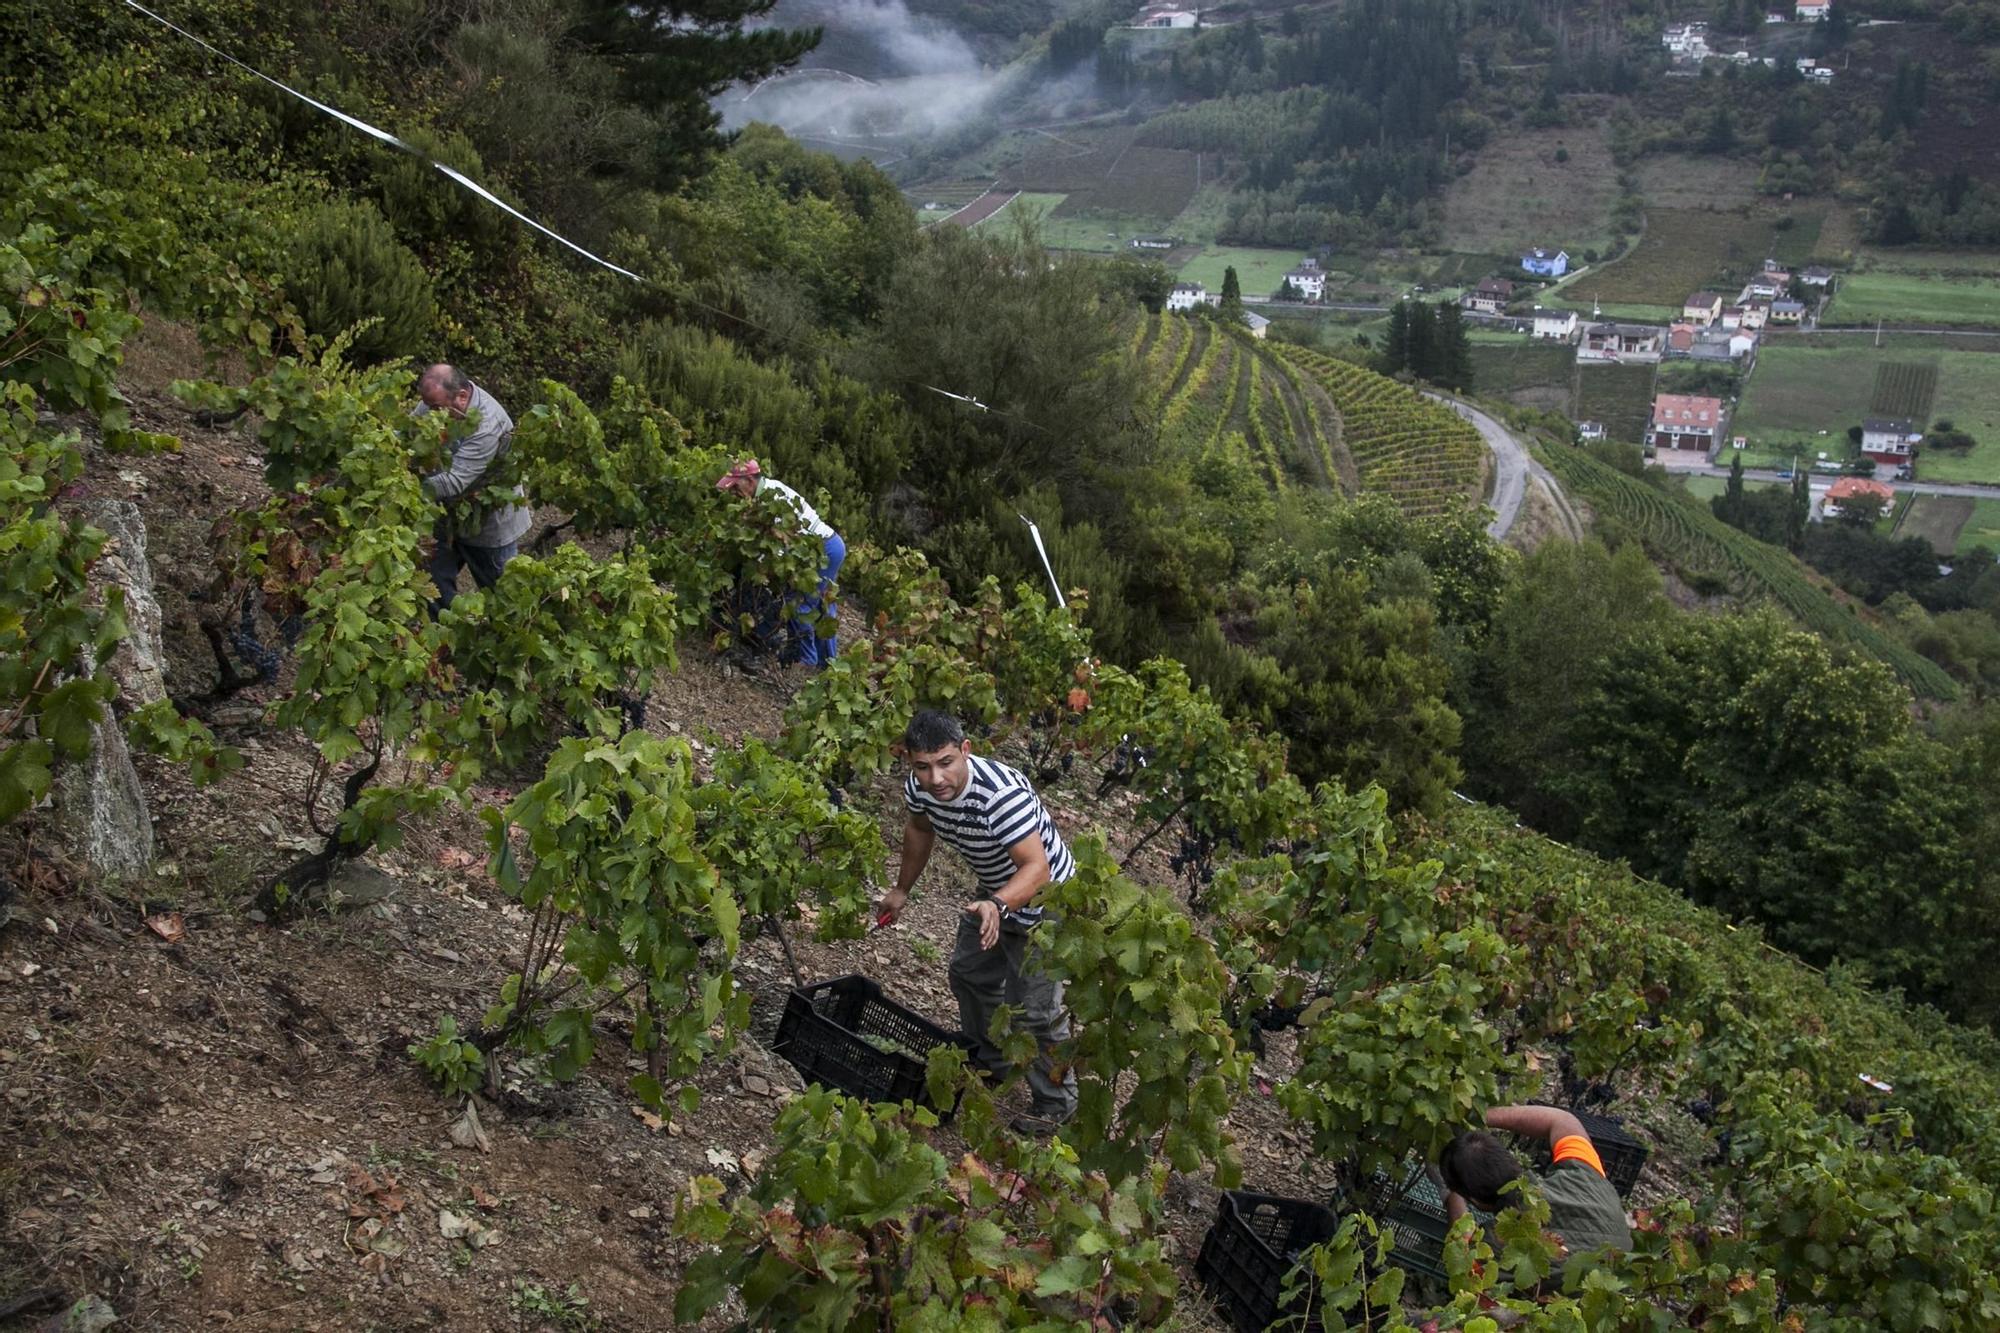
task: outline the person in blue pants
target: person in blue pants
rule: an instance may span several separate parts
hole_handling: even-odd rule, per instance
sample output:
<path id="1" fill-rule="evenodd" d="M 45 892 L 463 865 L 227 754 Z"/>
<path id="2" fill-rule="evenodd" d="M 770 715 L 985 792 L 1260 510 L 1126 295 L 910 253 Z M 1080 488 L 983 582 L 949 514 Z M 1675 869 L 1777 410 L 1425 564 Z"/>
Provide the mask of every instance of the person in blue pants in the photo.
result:
<path id="1" fill-rule="evenodd" d="M 800 532 L 822 543 L 823 555 L 816 595 L 801 599 L 794 611 L 793 628 L 799 660 L 820 669 L 832 663 L 837 655 L 837 632 L 820 637 L 816 628 L 823 612 L 827 621 L 837 620 L 837 606 L 827 599 L 847 553 L 844 540 L 795 489 L 762 474 L 760 463 L 753 458 L 736 463 L 716 483 L 717 489 L 730 492 L 746 500 L 760 494 L 775 494 L 797 514 Z"/>

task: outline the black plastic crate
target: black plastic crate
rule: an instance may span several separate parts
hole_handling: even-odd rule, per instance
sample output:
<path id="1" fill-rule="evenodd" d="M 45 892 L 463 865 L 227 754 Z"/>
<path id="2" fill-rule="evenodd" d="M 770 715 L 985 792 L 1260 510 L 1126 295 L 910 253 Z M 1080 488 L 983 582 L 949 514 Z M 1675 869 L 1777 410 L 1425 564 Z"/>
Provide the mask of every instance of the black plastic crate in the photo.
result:
<path id="1" fill-rule="evenodd" d="M 1649 1149 L 1626 1132 L 1620 1120 L 1573 1110 L 1598 1152 L 1606 1176 L 1621 1198 L 1629 1197 L 1649 1155 Z M 1522 1147 L 1531 1154 L 1537 1169 L 1545 1172 L 1553 1165 L 1552 1146 L 1545 1140 L 1522 1140 Z"/>
<path id="2" fill-rule="evenodd" d="M 807 1082 L 816 1082 L 868 1101 L 896 1103 L 908 1100 L 937 1109 L 930 1100 L 926 1086 L 926 1061 L 932 1048 L 953 1043 L 971 1052 L 974 1043 L 885 998 L 881 986 L 862 975 L 847 975 L 790 992 L 773 1049 L 795 1067 Z M 872 1037 L 887 1041 L 902 1049 L 887 1052 L 868 1041 Z"/>
<path id="3" fill-rule="evenodd" d="M 1216 1220 L 1205 1237 L 1195 1263 L 1195 1275 L 1240 1333 L 1263 1333 L 1274 1320 L 1304 1318 L 1304 1333 L 1314 1333 L 1323 1327 L 1311 1296 L 1302 1292 L 1289 1306 L 1281 1301 L 1285 1280 L 1303 1251 L 1330 1238 L 1339 1226 L 1335 1213 L 1316 1202 L 1231 1190 L 1221 1197 Z"/>
<path id="4" fill-rule="evenodd" d="M 1381 1170 L 1370 1180 L 1367 1193 L 1367 1209 L 1382 1229 L 1394 1238 L 1389 1263 L 1410 1272 L 1444 1281 L 1443 1246 L 1450 1227 L 1442 1190 L 1421 1164 L 1411 1164 L 1401 1176 Z M 1473 1215 L 1483 1222 L 1490 1216 L 1475 1210 Z"/>

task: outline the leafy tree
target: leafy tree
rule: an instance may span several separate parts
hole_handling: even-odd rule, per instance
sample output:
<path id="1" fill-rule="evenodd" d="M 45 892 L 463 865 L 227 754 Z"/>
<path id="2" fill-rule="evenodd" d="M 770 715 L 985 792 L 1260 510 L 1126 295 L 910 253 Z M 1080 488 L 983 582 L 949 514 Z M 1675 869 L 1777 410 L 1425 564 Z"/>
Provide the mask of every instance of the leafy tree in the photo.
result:
<path id="1" fill-rule="evenodd" d="M 1495 610 L 1485 652 L 1480 655 L 1467 709 L 1465 759 L 1475 790 L 1504 801 L 1539 828 L 1561 838 L 1576 834 L 1578 813 L 1558 797 L 1555 781 L 1578 766 L 1569 727 L 1578 700 L 1587 697 L 1605 660 L 1629 640 L 1664 626 L 1672 613 L 1659 576 L 1638 543 L 1627 543 L 1614 553 L 1593 540 L 1581 544 L 1547 542 L 1522 562 Z"/>
<path id="2" fill-rule="evenodd" d="M 1375 596 L 1368 576 L 1327 562 L 1287 589 L 1276 588 L 1258 623 L 1261 647 L 1283 668 L 1281 679 L 1264 682 L 1251 703 L 1256 718 L 1292 739 L 1299 772 L 1310 780 L 1336 779 L 1354 787 L 1380 782 L 1398 807 L 1437 811 L 1461 774 L 1455 756 L 1461 721 L 1444 699 L 1450 674 L 1435 649 L 1435 614 L 1426 598 Z"/>

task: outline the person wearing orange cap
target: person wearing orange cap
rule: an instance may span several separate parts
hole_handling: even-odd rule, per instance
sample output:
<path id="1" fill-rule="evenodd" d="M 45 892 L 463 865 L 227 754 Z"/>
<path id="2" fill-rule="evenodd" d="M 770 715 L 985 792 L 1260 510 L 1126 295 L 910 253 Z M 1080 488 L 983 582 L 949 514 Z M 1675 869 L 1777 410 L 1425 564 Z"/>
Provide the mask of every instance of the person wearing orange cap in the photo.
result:
<path id="1" fill-rule="evenodd" d="M 837 606 L 827 598 L 846 556 L 846 546 L 842 538 L 795 489 L 764 474 L 757 459 L 749 458 L 732 465 L 716 483 L 717 490 L 729 492 L 747 500 L 762 494 L 775 494 L 795 512 L 801 533 L 822 543 L 823 556 L 816 595 L 799 600 L 792 623 L 797 659 L 822 670 L 836 659 L 837 651 L 837 630 L 820 638 L 817 628 L 824 608 L 824 618 L 830 622 L 837 620 Z"/>

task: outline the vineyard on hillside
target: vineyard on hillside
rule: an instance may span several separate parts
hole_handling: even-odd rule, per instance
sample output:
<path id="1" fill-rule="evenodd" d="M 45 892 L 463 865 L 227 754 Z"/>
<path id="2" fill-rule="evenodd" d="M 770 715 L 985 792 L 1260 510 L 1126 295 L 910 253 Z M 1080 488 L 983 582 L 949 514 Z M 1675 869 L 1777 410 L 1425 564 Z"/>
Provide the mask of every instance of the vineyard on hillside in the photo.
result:
<path id="1" fill-rule="evenodd" d="M 1688 582 L 1698 587 L 1712 585 L 1741 598 L 1769 598 L 1804 626 L 1836 642 L 1847 643 L 1890 666 L 1918 694 L 1939 700 L 1957 697 L 1957 686 L 1940 667 L 1866 621 L 1862 612 L 1836 598 L 1788 554 L 1718 520 L 1704 503 L 1672 495 L 1599 462 L 1578 448 L 1549 447 L 1536 452 L 1569 490 L 1585 499 L 1603 520 L 1607 516 L 1626 526 L 1655 558 L 1671 565 Z"/>
<path id="2" fill-rule="evenodd" d="M 1389 494 L 1407 514 L 1422 515 L 1439 513 L 1458 503 L 1477 503 L 1483 492 L 1487 454 L 1477 430 L 1449 407 L 1424 397 L 1415 389 L 1355 365 L 1302 348 L 1286 347 L 1281 356 L 1297 370 L 1297 374 L 1326 394 L 1338 410 L 1342 439 L 1357 468 L 1362 490 Z"/>
<path id="3" fill-rule="evenodd" d="M 1306 785 L 1289 769 L 1286 739 L 1230 714 L 1175 661 L 1105 662 L 1073 607 L 991 580 L 953 589 L 920 554 L 859 547 L 842 573 L 844 649 L 821 673 L 743 672 L 755 612 L 817 590 L 819 555 L 774 496 L 740 504 L 713 485 L 737 450 L 691 444 L 682 422 L 622 376 L 591 398 L 552 378 L 520 396 L 504 472 L 534 494 L 543 530 L 492 585 L 433 615 L 422 551 L 442 512 L 419 481 L 466 422 L 411 415 L 414 371 L 305 337 L 181 156 L 143 153 L 117 189 L 51 167 L 18 173 L 0 216 L 0 643 L 0 836 L 10 881 L 0 1005 L 0 1319 L 54 1307 L 57 1327 L 973 1330 L 1217 1329 L 1192 1259 L 1226 1189 L 1310 1196 L 1339 1215 L 1313 1242 L 1266 1252 L 1328 1329 L 1593 1332 L 1990 1329 L 2000 1314 L 2000 1047 L 1837 971 L 1819 975 L 1673 891 L 1526 833 L 1495 811 L 1392 817 L 1381 786 Z M 907 999 L 945 966 L 870 912 L 902 817 L 897 740 L 917 707 L 948 708 L 1049 796 L 1075 854 L 1075 876 L 1039 890 L 1052 918 L 1024 947 L 1063 986 L 1076 1026 L 1055 1053 L 1078 1081 L 1078 1113 L 1047 1140 L 1005 1128 L 1033 1042 L 992 1089 L 948 1036 L 924 1050 L 818 1011 L 795 963 L 870 975 Z M 1273 356 L 1204 321 L 1166 320 L 1135 333 L 1170 441 L 1240 460 L 1280 488 L 1333 482 L 1351 451 L 1363 484 L 1422 514 L 1478 496 L 1481 452 L 1470 426 L 1401 386 L 1326 358 Z M 1494 1224 L 1439 1227 L 1428 1269 L 1399 1259 L 1397 1180 L 1496 1104 L 1538 1097 L 1611 1111 L 1651 1146 L 1628 1253 L 1564 1256 L 1532 1180 Z M 154 524 L 156 585 L 222 677 L 206 697 L 136 704 L 108 666 L 135 637 L 93 515 L 108 491 Z M 173 859 L 133 885 L 85 884 L 45 803 L 60 773 L 130 740 Z M 1556 459 L 1604 511 L 1764 588 L 1785 569 L 1648 505 L 1580 455 Z M 844 1055 L 909 1072 L 902 1095 L 864 1099 L 851 1063 L 807 1080 L 757 1040 L 771 1011 L 847 1038 Z M 121 392 L 121 356 L 144 320 L 179 329 L 199 370 L 136 414 Z M 373 863 L 397 869 L 387 898 L 342 902 L 336 872 Z M 279 662 L 236 680 L 214 608 Z M 940 867 L 925 904 L 949 931 L 971 877 Z M 200 451 L 152 426 L 228 429 Z"/>
<path id="4" fill-rule="evenodd" d="M 1354 469 L 1341 445 L 1338 419 L 1323 396 L 1311 393 L 1291 368 L 1239 330 L 1228 329 L 1213 320 L 1158 313 L 1139 323 L 1131 347 L 1159 419 L 1163 449 L 1196 459 L 1216 452 L 1262 477 L 1277 493 L 1295 487 L 1324 490 L 1343 490 Z"/>

